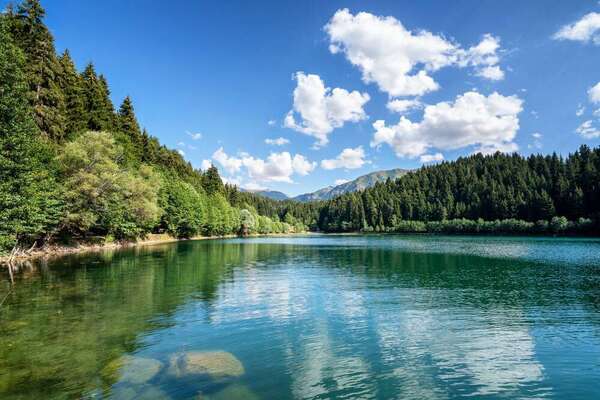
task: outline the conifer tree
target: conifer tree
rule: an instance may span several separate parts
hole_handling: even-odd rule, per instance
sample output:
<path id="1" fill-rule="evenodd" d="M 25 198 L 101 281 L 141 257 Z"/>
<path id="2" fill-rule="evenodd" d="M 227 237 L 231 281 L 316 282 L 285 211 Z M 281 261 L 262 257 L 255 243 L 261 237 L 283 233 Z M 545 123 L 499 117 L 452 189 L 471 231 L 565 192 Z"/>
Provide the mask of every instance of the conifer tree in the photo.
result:
<path id="1" fill-rule="evenodd" d="M 207 194 L 211 195 L 219 193 L 224 193 L 224 186 L 219 174 L 218 169 L 212 164 L 211 167 L 207 169 L 203 175 L 203 186 Z"/>
<path id="2" fill-rule="evenodd" d="M 24 0 L 18 7 L 16 13 L 11 15 L 13 37 L 16 43 L 22 50 L 26 58 L 24 69 L 29 91 L 28 95 L 30 104 L 33 108 L 35 121 L 43 134 L 54 140 L 59 141 L 63 138 L 66 130 L 66 120 L 65 113 L 66 109 L 64 96 L 58 82 L 58 77 L 61 72 L 61 67 L 55 54 L 54 39 L 43 22 L 45 11 L 38 0 Z"/>
<path id="3" fill-rule="evenodd" d="M 61 67 L 61 73 L 59 77 L 59 83 L 65 97 L 66 113 L 66 134 L 67 138 L 71 138 L 87 129 L 87 120 L 85 108 L 85 101 L 83 87 L 83 81 L 82 76 L 78 73 L 68 50 L 65 50 L 59 60 Z"/>
<path id="4" fill-rule="evenodd" d="M 126 140 L 129 142 L 132 148 L 132 157 L 139 162 L 142 158 L 144 147 L 144 142 L 145 140 L 141 132 L 134 110 L 132 102 L 129 96 L 127 96 L 121 105 L 118 114 L 118 130 L 125 135 Z"/>
<path id="5" fill-rule="evenodd" d="M 24 69 L 25 60 L 21 51 L 16 47 L 8 30 L 6 17 L 0 15 L 0 200 L 0 250 L 37 239 L 51 228 L 57 222 L 61 209 L 57 194 L 57 186 L 52 176 L 50 148 L 40 136 L 28 103 L 28 87 Z"/>
<path id="6" fill-rule="evenodd" d="M 109 97 L 109 92 L 107 86 L 106 81 L 102 76 L 98 76 L 92 63 L 88 63 L 82 75 L 83 81 L 83 88 L 85 103 L 85 110 L 87 114 L 87 125 L 88 129 L 98 131 L 107 130 L 111 130 L 113 127 L 114 112 L 112 104 Z"/>

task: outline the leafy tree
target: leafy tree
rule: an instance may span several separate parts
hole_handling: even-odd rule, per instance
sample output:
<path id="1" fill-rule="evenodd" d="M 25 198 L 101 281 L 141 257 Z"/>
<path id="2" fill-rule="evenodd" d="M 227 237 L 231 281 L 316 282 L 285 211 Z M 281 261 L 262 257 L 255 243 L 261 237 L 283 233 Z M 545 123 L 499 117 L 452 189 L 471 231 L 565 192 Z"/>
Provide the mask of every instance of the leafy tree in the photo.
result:
<path id="1" fill-rule="evenodd" d="M 105 132 L 87 132 L 66 145 L 59 159 L 66 191 L 67 213 L 62 223 L 63 230 L 71 234 L 86 236 L 90 233 L 113 235 L 119 239 L 134 238 L 141 235 L 156 223 L 159 217 L 158 198 L 159 183 L 156 176 L 149 167 L 143 166 L 136 172 L 128 171 L 117 163 L 121 156 L 121 151 L 110 134 Z"/>
<path id="2" fill-rule="evenodd" d="M 161 192 L 161 204 L 164 211 L 161 224 L 167 232 L 176 237 L 183 238 L 190 238 L 199 234 L 205 221 L 206 207 L 206 198 L 204 193 L 198 193 L 193 186 L 188 183 L 178 180 L 173 180 L 166 177 Z"/>

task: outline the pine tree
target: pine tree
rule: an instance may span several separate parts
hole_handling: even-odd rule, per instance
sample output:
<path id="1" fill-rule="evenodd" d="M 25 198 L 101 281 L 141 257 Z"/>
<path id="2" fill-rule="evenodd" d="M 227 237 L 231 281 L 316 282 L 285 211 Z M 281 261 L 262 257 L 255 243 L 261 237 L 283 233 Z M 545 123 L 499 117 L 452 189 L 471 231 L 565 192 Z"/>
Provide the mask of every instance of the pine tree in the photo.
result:
<path id="1" fill-rule="evenodd" d="M 14 41 L 22 50 L 26 58 L 24 69 L 29 88 L 29 102 L 33 108 L 35 121 L 43 134 L 56 141 L 62 140 L 66 131 L 66 108 L 64 95 L 58 82 L 61 71 L 61 66 L 55 54 L 54 39 L 43 22 L 45 11 L 38 0 L 24 0 L 18 7 L 17 12 L 11 16 Z"/>
<path id="2" fill-rule="evenodd" d="M 77 71 L 73 61 L 68 50 L 65 50 L 63 54 L 59 59 L 61 67 L 61 73 L 59 77 L 59 83 L 65 97 L 66 111 L 66 137 L 71 138 L 87 129 L 87 118 L 85 108 L 85 101 L 83 87 L 84 83 L 82 77 Z"/>
<path id="3" fill-rule="evenodd" d="M 224 186 L 221 179 L 217 168 L 213 165 L 210 166 L 203 175 L 203 186 L 205 190 L 208 195 L 212 195 L 218 193 L 224 193 Z"/>
<path id="4" fill-rule="evenodd" d="M 87 128 L 91 130 L 99 131 L 112 129 L 114 125 L 114 111 L 109 96 L 109 92 L 106 84 L 106 80 L 101 76 L 99 77 L 96 73 L 93 64 L 89 63 L 86 67 L 82 76 L 84 84 L 83 88 L 85 103 L 85 109 L 87 116 Z"/>
<path id="5" fill-rule="evenodd" d="M 26 243 L 39 238 L 56 224 L 61 210 L 57 194 L 58 190 L 50 169 L 52 156 L 49 146 L 41 139 L 28 102 L 28 86 L 24 70 L 25 60 L 23 54 L 15 45 L 8 31 L 6 17 L 0 15 L 0 94 L 0 169 L 0 249 Z"/>
<path id="6" fill-rule="evenodd" d="M 125 135 L 125 140 L 128 141 L 131 147 L 132 151 L 131 157 L 138 162 L 142 160 L 145 141 L 144 137 L 141 132 L 134 110 L 132 102 L 129 96 L 127 96 L 121 105 L 118 114 L 118 128 L 119 132 Z"/>

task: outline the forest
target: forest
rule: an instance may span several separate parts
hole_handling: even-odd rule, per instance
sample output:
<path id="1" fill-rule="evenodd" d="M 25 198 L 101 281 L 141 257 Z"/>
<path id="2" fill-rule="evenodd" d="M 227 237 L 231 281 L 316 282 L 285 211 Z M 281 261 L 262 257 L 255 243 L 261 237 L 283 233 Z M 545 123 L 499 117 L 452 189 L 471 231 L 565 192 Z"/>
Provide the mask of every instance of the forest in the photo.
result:
<path id="1" fill-rule="evenodd" d="M 127 96 L 116 110 L 112 103 L 107 79 L 90 63 L 80 73 L 66 49 L 61 55 L 56 53 L 53 37 L 44 23 L 45 11 L 38 0 L 25 0 L 17 6 L 10 6 L 0 17 L 0 250 L 74 240 L 101 240 L 105 242 L 140 238 L 151 232 L 160 233 L 165 232 L 179 238 L 246 233 L 271 233 L 304 231 L 306 227 L 291 215 L 260 215 L 252 203 L 261 201 L 248 194 L 240 196 L 236 188 L 224 185 L 216 168 L 212 167 L 205 171 L 196 170 L 175 151 L 168 149 L 138 124 L 131 98 Z"/>
<path id="2" fill-rule="evenodd" d="M 177 152 L 164 146 L 137 122 L 132 98 L 126 97 L 117 109 L 112 104 L 108 81 L 91 63 L 79 71 L 67 50 L 57 55 L 52 36 L 44 22 L 45 11 L 38 0 L 25 0 L 16 6 L 10 6 L 0 17 L 0 251 L 76 240 L 109 242 L 142 238 L 150 233 L 167 233 L 178 238 L 240 234 L 293 233 L 307 230 L 329 232 L 409 232 L 598 234 L 600 215 L 600 149 L 583 146 L 565 158 L 556 154 L 523 156 L 516 154 L 475 155 L 418 169 L 394 181 L 389 180 L 362 191 L 342 195 L 329 201 L 305 203 L 270 200 L 223 183 L 215 166 L 204 171 L 196 169 Z"/>

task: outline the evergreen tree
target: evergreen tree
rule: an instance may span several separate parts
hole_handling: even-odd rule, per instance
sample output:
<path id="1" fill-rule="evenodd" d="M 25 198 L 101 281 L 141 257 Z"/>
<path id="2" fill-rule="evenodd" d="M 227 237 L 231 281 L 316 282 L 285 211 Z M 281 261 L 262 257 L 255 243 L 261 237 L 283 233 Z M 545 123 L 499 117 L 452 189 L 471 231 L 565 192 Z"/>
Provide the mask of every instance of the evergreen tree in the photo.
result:
<path id="1" fill-rule="evenodd" d="M 142 135 L 138 122 L 135 115 L 132 102 L 129 96 L 127 96 L 121 105 L 118 114 L 118 130 L 125 136 L 123 140 L 128 142 L 127 145 L 131 148 L 129 156 L 138 162 L 142 160 L 142 156 L 144 149 L 144 143 L 145 139 Z"/>
<path id="2" fill-rule="evenodd" d="M 93 64 L 89 63 L 86 67 L 82 75 L 83 81 L 83 90 L 85 102 L 85 109 L 87 116 L 87 128 L 94 131 L 111 130 L 113 126 L 114 111 L 109 97 L 109 93 L 106 84 L 106 79 L 97 76 Z"/>
<path id="3" fill-rule="evenodd" d="M 213 165 L 210 166 L 203 175 L 203 186 L 209 196 L 218 193 L 224 193 L 224 186 L 219 174 L 218 169 Z"/>
<path id="4" fill-rule="evenodd" d="M 11 36 L 8 31 L 6 17 L 0 15 L 0 201 L 0 249 L 28 243 L 39 238 L 49 231 L 57 221 L 61 210 L 58 193 L 58 188 L 53 178 L 50 148 L 40 137 L 29 106 L 27 97 L 28 87 L 24 69 L 25 60 L 23 54 L 14 44 Z"/>
<path id="5" fill-rule="evenodd" d="M 39 0 L 24 0 L 18 7 L 16 13 L 11 16 L 14 38 L 16 43 L 22 50 L 26 58 L 24 69 L 29 88 L 28 97 L 34 112 L 34 118 L 41 132 L 50 138 L 57 141 L 62 140 L 66 131 L 66 108 L 64 95 L 59 84 L 59 76 L 61 72 L 61 66 L 56 56 L 53 37 L 43 22 L 45 11 L 40 4 Z"/>
<path id="6" fill-rule="evenodd" d="M 65 50 L 59 60 L 61 68 L 61 73 L 59 76 L 59 84 L 64 94 L 66 109 L 66 137 L 71 138 L 87 129 L 87 119 L 85 107 L 84 84 L 82 77 L 77 71 L 73 61 L 68 50 Z"/>

